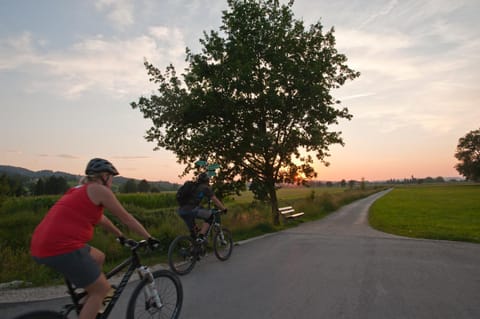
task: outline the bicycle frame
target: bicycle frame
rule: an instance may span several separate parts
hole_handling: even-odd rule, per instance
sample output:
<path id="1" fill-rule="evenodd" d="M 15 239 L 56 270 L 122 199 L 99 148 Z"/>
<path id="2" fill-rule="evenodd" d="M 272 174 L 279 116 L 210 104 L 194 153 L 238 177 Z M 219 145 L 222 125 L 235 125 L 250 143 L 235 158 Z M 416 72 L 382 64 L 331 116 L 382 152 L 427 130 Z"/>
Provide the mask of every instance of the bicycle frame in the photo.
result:
<path id="1" fill-rule="evenodd" d="M 190 235 L 179 235 L 173 240 L 169 247 L 168 258 L 170 269 L 179 275 L 184 275 L 190 273 L 194 266 L 200 259 L 206 255 L 207 251 L 210 247 L 209 240 L 198 240 L 198 228 L 195 222 L 193 229 L 190 229 Z M 205 239 L 211 239 L 212 247 L 216 257 L 222 261 L 229 259 L 233 246 L 233 239 L 230 231 L 221 225 L 221 214 L 226 212 L 216 209 L 209 208 L 213 215 L 213 220 L 207 229 L 205 235 Z"/>
<path id="2" fill-rule="evenodd" d="M 106 274 L 107 279 L 109 279 L 121 271 L 128 266 L 129 266 L 115 290 L 115 292 L 110 301 L 102 313 L 97 315 L 97 319 L 103 319 L 107 318 L 114 307 L 135 270 L 137 270 L 141 280 L 144 279 L 142 272 L 140 271 L 141 263 L 136 251 L 138 246 L 132 249 L 132 255 L 119 264 Z M 81 307 L 80 300 L 88 294 L 85 292 L 76 293 L 75 288 L 69 280 L 65 279 L 69 294 L 72 300 L 73 304 L 66 305 L 61 312 L 65 317 L 74 309 L 78 315 L 80 313 Z"/>
<path id="3" fill-rule="evenodd" d="M 221 219 L 220 214 L 221 216 L 221 211 L 215 208 L 212 208 L 212 202 L 210 199 L 208 202 L 208 209 L 212 212 L 214 220 L 213 220 L 212 224 L 210 224 L 205 236 L 207 239 L 210 235 L 212 230 L 212 227 L 215 231 L 220 230 L 221 232 Z M 195 236 L 199 236 L 198 235 L 199 228 L 195 221 L 194 227 L 193 228 Z"/>
<path id="4" fill-rule="evenodd" d="M 177 276 L 170 271 L 161 269 L 152 271 L 145 265 L 141 263 L 138 249 L 144 247 L 151 250 L 158 247 L 150 247 L 150 243 L 146 240 L 136 241 L 132 239 L 127 239 L 120 241 L 124 246 L 130 248 L 131 255 L 105 275 L 109 280 L 121 271 L 126 270 L 120 281 L 107 305 L 94 317 L 97 319 L 106 319 L 111 313 L 117 302 L 127 285 L 135 269 L 139 275 L 140 281 L 135 283 L 133 289 L 131 296 L 129 298 L 125 314 L 128 319 L 151 317 L 153 316 L 158 317 L 174 319 L 178 319 L 182 307 L 183 297 L 183 290 L 181 282 Z M 58 310 L 36 310 L 25 313 L 17 317 L 18 319 L 61 318 L 65 319 L 80 314 L 84 305 L 80 302 L 82 298 L 88 297 L 87 293 L 84 289 L 75 287 L 69 280 L 64 279 L 72 302 L 63 306 Z"/>
<path id="5" fill-rule="evenodd" d="M 214 234 L 218 233 L 222 234 L 222 241 L 223 239 L 223 234 L 221 224 L 221 211 L 214 208 L 210 208 L 210 204 L 209 203 L 209 208 L 213 215 L 214 220 L 213 220 L 212 224 L 210 224 L 207 231 L 205 235 L 205 238 L 210 238 L 210 240 L 213 240 L 213 235 Z M 199 243 L 195 241 L 195 239 L 198 235 L 198 231 L 195 231 L 194 245 L 196 248 L 194 252 L 196 258 L 199 257 L 206 248 L 204 247 L 205 243 Z M 195 224 L 194 229 L 196 230 L 200 229 Z M 212 233 L 212 228 L 213 230 L 213 234 Z"/>

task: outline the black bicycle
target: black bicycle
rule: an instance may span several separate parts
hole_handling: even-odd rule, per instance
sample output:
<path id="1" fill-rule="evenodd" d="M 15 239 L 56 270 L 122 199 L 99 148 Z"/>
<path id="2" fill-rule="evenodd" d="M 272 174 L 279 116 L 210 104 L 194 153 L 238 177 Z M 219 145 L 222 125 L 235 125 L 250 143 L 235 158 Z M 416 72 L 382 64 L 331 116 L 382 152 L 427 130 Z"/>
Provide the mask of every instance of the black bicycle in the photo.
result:
<path id="1" fill-rule="evenodd" d="M 198 228 L 195 224 L 194 230 L 191 235 L 181 235 L 175 238 L 169 246 L 168 257 L 169 266 L 174 273 L 181 275 L 185 275 L 192 271 L 197 261 L 206 255 L 208 248 L 208 243 L 209 239 L 212 240 L 214 253 L 219 260 L 224 261 L 230 258 L 233 248 L 233 240 L 231 232 L 226 228 L 221 226 L 221 215 L 223 211 L 216 209 L 211 209 L 214 219 L 205 236 L 206 240 L 200 242 L 197 240 L 198 236 Z"/>
<path id="2" fill-rule="evenodd" d="M 131 249 L 131 256 L 117 266 L 105 275 L 109 279 L 124 269 L 128 267 L 119 284 L 115 287 L 115 291 L 110 301 L 103 311 L 97 315 L 96 319 L 104 319 L 108 317 L 134 272 L 138 273 L 140 281 L 134 290 L 128 303 L 126 319 L 145 318 L 178 318 L 181 310 L 183 299 L 183 291 L 181 283 L 179 279 L 175 274 L 168 270 L 162 270 L 152 271 L 146 266 L 141 264 L 137 251 L 141 248 L 148 249 L 148 243 L 144 240 L 138 242 L 130 239 L 127 239 L 125 245 Z M 71 318 L 72 313 L 78 315 L 82 307 L 81 299 L 85 297 L 87 293 L 82 289 L 75 288 L 73 284 L 66 280 L 65 281 L 72 303 L 64 306 L 59 312 L 47 310 L 42 310 L 30 312 L 15 318 L 18 319 L 50 319 Z"/>

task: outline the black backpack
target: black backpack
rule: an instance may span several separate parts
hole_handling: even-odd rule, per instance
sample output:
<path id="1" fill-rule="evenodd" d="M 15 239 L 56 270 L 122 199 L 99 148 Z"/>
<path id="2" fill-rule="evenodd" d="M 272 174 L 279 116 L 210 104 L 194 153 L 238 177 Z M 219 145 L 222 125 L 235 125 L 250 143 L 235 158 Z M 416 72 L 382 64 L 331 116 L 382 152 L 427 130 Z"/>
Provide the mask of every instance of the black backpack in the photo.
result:
<path id="1" fill-rule="evenodd" d="M 197 185 L 197 183 L 192 181 L 187 181 L 177 190 L 176 197 L 177 201 L 179 205 L 186 205 L 193 196 Z"/>

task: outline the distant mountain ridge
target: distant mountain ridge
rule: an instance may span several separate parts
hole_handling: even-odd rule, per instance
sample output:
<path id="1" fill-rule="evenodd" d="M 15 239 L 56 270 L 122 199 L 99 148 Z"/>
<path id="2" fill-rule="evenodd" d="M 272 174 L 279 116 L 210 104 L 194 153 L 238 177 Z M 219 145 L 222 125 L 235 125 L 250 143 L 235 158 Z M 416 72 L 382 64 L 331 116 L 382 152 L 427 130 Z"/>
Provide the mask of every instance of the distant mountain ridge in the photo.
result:
<path id="1" fill-rule="evenodd" d="M 79 178 L 82 176 L 68 173 L 64 172 L 47 170 L 34 171 L 20 167 L 11 166 L 5 165 L 0 165 L 0 174 L 5 174 L 8 176 L 16 176 L 14 175 L 21 176 L 31 178 L 39 178 L 48 177 L 53 175 L 57 176 L 61 176 L 70 179 Z"/>
<path id="2" fill-rule="evenodd" d="M 11 177 L 20 177 L 26 179 L 30 179 L 47 178 L 51 176 L 62 177 L 68 180 L 79 180 L 82 176 L 59 171 L 46 170 L 34 171 L 20 167 L 11 166 L 7 165 L 0 165 L 0 175 L 4 174 Z M 179 186 L 179 184 L 172 183 L 165 181 L 146 181 L 153 185 L 161 186 L 162 189 L 177 189 Z M 126 177 L 118 176 L 114 178 L 114 184 L 120 185 L 125 183 L 129 180 L 134 180 L 137 182 L 141 181 L 141 179 L 128 178 Z"/>

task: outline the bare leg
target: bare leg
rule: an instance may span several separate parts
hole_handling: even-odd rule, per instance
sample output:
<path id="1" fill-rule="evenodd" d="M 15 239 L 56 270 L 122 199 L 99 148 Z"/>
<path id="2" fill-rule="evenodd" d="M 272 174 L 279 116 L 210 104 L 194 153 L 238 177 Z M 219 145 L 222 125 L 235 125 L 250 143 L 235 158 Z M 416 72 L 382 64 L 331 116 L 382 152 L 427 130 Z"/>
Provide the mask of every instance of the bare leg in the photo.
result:
<path id="1" fill-rule="evenodd" d="M 209 221 L 213 218 L 211 213 L 210 210 L 201 208 L 203 209 L 198 209 L 195 216 L 196 218 L 200 218 L 204 220 L 201 228 L 199 234 L 205 235 L 207 232 L 210 226 L 211 225 L 207 222 Z M 213 221 L 214 220 L 210 221 L 213 222 Z"/>
<path id="2" fill-rule="evenodd" d="M 98 312 L 103 305 L 103 299 L 107 294 L 110 289 L 110 284 L 106 279 L 104 274 L 101 274 L 95 282 L 89 286 L 85 287 L 85 291 L 87 291 L 87 295 L 83 301 L 83 307 L 80 313 L 79 319 L 87 318 L 95 318 Z M 107 291 L 104 296 L 100 298 L 100 304 L 96 312 L 92 309 L 98 306 L 94 305 L 98 302 L 94 300 L 92 305 L 89 301 L 92 296 L 91 292 L 89 291 L 89 287 L 91 287 L 95 290 L 99 289 L 99 287 L 101 291 L 101 286 L 95 286 L 102 282 L 101 277 L 104 277 L 109 289 Z M 103 264 L 105 261 L 105 254 L 98 249 L 94 247 L 90 247 L 90 255 L 102 270 Z M 86 313 L 84 309 L 91 306 L 92 310 L 87 310 Z M 93 317 L 91 315 L 93 313 Z"/>
<path id="3" fill-rule="evenodd" d="M 199 233 L 204 235 L 206 234 L 208 230 L 210 225 L 206 222 L 204 222 L 201 229 Z"/>
<path id="4" fill-rule="evenodd" d="M 81 319 L 94 319 L 101 308 L 104 297 L 106 296 L 110 289 L 110 284 L 107 280 L 104 274 L 102 273 L 95 282 L 84 288 L 88 292 L 88 297 L 82 309 L 78 318 Z"/>
<path id="5" fill-rule="evenodd" d="M 90 247 L 90 254 L 91 256 L 96 262 L 100 267 L 100 269 L 102 269 L 105 259 L 105 254 L 101 251 L 98 249 L 94 247 Z"/>

